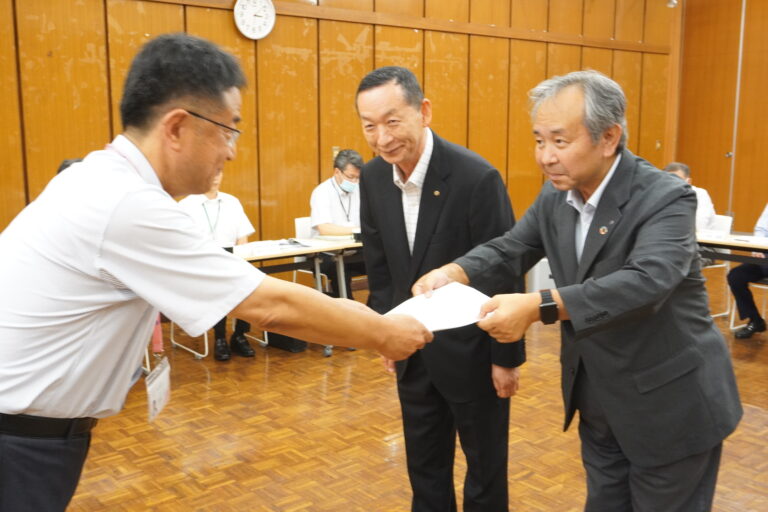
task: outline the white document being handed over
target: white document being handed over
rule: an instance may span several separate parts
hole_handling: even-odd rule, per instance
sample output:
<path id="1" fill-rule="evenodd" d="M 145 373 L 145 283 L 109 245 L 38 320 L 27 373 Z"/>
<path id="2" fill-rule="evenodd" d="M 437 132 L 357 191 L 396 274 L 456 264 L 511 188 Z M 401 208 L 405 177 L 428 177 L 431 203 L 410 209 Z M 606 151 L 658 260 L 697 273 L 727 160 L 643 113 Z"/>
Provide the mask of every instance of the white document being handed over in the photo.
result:
<path id="1" fill-rule="evenodd" d="M 482 305 L 491 298 L 474 288 L 455 282 L 432 291 L 432 297 L 427 298 L 424 294 L 413 297 L 402 303 L 385 314 L 402 314 L 414 317 L 422 323 L 429 331 L 436 331 L 469 325 L 478 321 Z"/>

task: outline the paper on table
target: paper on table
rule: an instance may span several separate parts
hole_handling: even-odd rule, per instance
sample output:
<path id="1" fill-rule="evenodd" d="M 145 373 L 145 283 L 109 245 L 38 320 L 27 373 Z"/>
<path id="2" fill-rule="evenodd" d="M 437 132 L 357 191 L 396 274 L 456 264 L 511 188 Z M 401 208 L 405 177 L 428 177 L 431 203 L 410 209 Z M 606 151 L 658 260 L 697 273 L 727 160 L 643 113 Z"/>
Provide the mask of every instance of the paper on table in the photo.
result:
<path id="1" fill-rule="evenodd" d="M 464 326 L 478 321 L 481 306 L 491 298 L 476 289 L 454 282 L 432 291 L 432 296 L 428 298 L 424 295 L 414 296 L 385 314 L 401 314 L 413 316 L 422 323 L 429 331 L 436 331 Z"/>

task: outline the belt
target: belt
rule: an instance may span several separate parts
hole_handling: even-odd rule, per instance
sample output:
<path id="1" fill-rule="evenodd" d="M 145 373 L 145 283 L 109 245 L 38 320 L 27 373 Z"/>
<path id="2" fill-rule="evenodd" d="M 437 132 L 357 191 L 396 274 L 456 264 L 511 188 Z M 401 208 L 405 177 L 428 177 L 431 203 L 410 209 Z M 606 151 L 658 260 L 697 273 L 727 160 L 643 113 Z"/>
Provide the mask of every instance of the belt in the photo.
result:
<path id="1" fill-rule="evenodd" d="M 0 434 L 4 434 L 35 438 L 66 438 L 89 433 L 99 420 L 90 417 L 69 419 L 65 418 L 50 418 L 20 414 L 12 415 L 0 413 Z"/>

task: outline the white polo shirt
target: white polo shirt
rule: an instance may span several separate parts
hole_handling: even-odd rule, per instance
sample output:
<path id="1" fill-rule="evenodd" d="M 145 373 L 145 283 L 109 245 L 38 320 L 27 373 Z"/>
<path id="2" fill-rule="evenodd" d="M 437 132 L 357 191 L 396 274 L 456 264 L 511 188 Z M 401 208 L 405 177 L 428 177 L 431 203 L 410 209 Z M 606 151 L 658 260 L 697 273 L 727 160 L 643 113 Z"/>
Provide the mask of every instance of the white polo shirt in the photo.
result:
<path id="1" fill-rule="evenodd" d="M 236 197 L 219 191 L 216 198 L 210 199 L 204 194 L 190 195 L 179 201 L 179 205 L 193 218 L 203 236 L 213 239 L 220 247 L 234 247 L 238 239 L 254 234 L 255 230 L 245 213 L 240 201 Z"/>
<path id="2" fill-rule="evenodd" d="M 118 412 L 132 383 L 138 378 L 141 359 L 159 310 L 192 335 L 198 335 L 225 316 L 260 284 L 264 275 L 247 262 L 224 251 L 209 240 L 204 239 L 190 217 L 182 211 L 177 202 L 163 190 L 153 169 L 138 148 L 121 135 L 105 150 L 94 152 L 53 179 L 39 197 L 22 211 L 0 236 L 0 413 L 27 414 L 50 417 L 104 417 Z"/>
<path id="3" fill-rule="evenodd" d="M 333 177 L 332 177 L 317 186 L 313 191 L 310 199 L 312 236 L 316 236 L 320 233 L 316 230 L 317 225 L 329 223 L 343 226 L 360 227 L 360 192 L 358 187 L 351 193 L 341 190 Z"/>

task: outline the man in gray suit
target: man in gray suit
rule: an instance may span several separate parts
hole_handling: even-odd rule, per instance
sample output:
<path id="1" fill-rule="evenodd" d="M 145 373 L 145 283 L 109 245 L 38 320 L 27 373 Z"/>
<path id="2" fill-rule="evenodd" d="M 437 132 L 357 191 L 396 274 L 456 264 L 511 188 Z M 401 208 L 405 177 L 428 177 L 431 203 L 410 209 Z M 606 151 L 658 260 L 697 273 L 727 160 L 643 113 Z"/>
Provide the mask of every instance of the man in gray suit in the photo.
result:
<path id="1" fill-rule="evenodd" d="M 684 182 L 658 170 L 626 149 L 625 97 L 617 83 L 595 71 L 581 71 L 544 81 L 530 92 L 537 162 L 549 180 L 522 219 L 511 230 L 422 277 L 413 287 L 414 293 L 426 292 L 454 281 L 472 284 L 512 264 L 520 276 L 545 255 L 548 259 L 557 289 L 523 294 L 496 295 L 482 308 L 479 326 L 501 342 L 519 340 L 532 322 L 561 323 L 562 392 L 565 406 L 565 429 L 578 409 L 582 456 L 587 476 L 587 511 L 705 511 L 711 508 L 723 441 L 735 428 L 743 413 L 725 340 L 710 318 L 694 235 L 695 193 Z"/>

